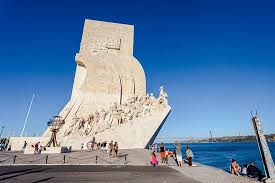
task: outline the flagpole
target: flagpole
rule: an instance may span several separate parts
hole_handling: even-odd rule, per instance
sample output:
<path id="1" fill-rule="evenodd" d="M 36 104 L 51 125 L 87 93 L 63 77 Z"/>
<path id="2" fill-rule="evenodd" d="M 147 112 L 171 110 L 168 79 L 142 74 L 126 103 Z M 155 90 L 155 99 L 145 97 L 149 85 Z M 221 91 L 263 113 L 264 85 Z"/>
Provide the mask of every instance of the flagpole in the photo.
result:
<path id="1" fill-rule="evenodd" d="M 29 106 L 29 107 L 25 120 L 23 130 L 22 128 L 21 139 L 23 137 L 26 125 L 29 115 L 31 108 L 34 98 L 34 93 L 32 96 L 31 102 Z"/>

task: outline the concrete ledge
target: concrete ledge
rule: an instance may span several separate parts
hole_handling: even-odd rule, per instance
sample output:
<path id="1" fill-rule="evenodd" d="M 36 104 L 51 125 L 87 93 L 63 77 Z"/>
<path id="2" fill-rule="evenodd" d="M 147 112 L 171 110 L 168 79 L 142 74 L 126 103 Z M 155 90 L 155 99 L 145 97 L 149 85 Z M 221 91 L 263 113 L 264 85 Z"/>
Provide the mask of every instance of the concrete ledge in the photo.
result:
<path id="1" fill-rule="evenodd" d="M 54 154 L 67 153 L 71 151 L 66 147 L 46 147 L 46 150 L 44 150 L 40 153 L 43 154 Z"/>

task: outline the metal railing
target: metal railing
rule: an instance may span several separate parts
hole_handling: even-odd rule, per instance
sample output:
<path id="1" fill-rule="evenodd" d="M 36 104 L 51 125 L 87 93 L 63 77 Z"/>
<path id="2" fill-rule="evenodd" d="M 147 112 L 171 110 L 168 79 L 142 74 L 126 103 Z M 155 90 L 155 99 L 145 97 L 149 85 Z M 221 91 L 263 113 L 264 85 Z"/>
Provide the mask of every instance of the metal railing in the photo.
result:
<path id="1" fill-rule="evenodd" d="M 108 158 L 108 160 L 101 156 L 97 155 L 96 156 L 79 158 L 67 155 L 60 156 L 60 161 L 58 161 L 58 159 L 56 157 L 54 158 L 55 162 L 54 164 L 80 164 L 79 161 L 84 160 L 91 160 L 88 162 L 91 162 L 97 164 L 108 164 L 113 165 L 118 163 L 126 165 L 128 163 L 127 158 L 127 154 L 123 154 L 125 155 L 120 155 L 119 158 L 115 159 L 112 159 Z M 12 155 L 14 156 L 10 156 L 3 160 L 0 160 L 0 164 L 4 164 L 8 165 L 15 164 L 49 164 L 50 156 L 48 155 L 43 156 L 36 159 L 30 158 L 32 159 L 26 159 L 17 155 Z M 86 164 L 90 164 L 88 163 L 83 163 Z M 60 162 L 62 163 L 57 163 Z"/>

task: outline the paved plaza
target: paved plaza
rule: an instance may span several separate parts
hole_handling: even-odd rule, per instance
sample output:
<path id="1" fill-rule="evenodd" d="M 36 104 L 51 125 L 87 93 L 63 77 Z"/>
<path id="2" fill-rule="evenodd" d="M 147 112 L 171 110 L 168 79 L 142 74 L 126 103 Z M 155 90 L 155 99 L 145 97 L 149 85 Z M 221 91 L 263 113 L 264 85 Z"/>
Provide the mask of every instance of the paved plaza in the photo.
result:
<path id="1" fill-rule="evenodd" d="M 12 166 L 14 167 L 4 166 L 0 167 L 0 182 L 20 182 L 24 183 L 53 182 L 64 182 L 68 183 L 79 182 L 93 182 L 97 183 L 108 182 L 131 183 L 137 182 L 140 183 L 148 183 L 146 182 L 155 183 L 165 183 L 169 182 L 174 183 L 179 183 L 183 182 L 190 183 L 199 183 L 199 182 L 182 174 L 179 172 L 168 167 L 161 166 L 157 167 L 141 166 L 124 166 L 114 165 L 108 166 L 96 165 L 98 166 L 90 165 L 65 165 L 61 166 L 55 165 L 42 166 L 36 165 L 28 165 L 24 166 Z"/>
<path id="2" fill-rule="evenodd" d="M 190 167 L 185 164 L 183 168 L 178 168 L 173 158 L 169 158 L 169 162 L 168 165 L 160 163 L 160 166 L 156 167 L 151 167 L 149 163 L 150 161 L 150 151 L 143 149 L 122 150 L 119 151 L 120 158 L 116 159 L 110 157 L 106 152 L 98 150 L 92 151 L 75 151 L 70 153 L 56 154 L 43 154 L 25 155 L 21 152 L 0 152 L 0 181 L 5 182 L 16 182 L 20 180 L 20 182 L 86 182 L 90 181 L 97 182 L 148 182 L 152 183 L 157 182 L 179 182 L 194 183 L 198 182 L 207 183 L 252 183 L 256 181 L 243 177 L 234 176 L 220 169 L 203 165 L 196 163 L 197 167 Z M 160 160 L 159 153 L 157 153 L 159 161 Z M 15 161 L 13 160 L 16 155 Z"/>

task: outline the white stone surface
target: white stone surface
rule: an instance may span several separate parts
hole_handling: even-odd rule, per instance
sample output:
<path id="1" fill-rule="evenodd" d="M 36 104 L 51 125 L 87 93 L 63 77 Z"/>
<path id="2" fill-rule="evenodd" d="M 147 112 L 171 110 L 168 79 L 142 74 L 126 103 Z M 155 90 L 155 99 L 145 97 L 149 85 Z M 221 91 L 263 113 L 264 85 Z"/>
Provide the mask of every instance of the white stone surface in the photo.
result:
<path id="1" fill-rule="evenodd" d="M 52 154 L 65 153 L 69 152 L 68 148 L 66 147 L 46 147 L 46 150 L 44 150 L 40 153 L 43 154 Z"/>
<path id="2" fill-rule="evenodd" d="M 36 148 L 29 146 L 25 148 L 24 153 L 25 154 L 35 154 L 35 149 Z"/>
<path id="3" fill-rule="evenodd" d="M 49 138 L 47 137 L 10 137 L 9 144 L 10 145 L 11 145 L 12 152 L 13 151 L 21 151 L 23 147 L 25 141 L 26 141 L 28 145 L 27 145 L 26 149 L 30 149 L 31 147 L 31 145 L 35 145 L 38 142 L 40 142 L 40 145 L 45 146 L 46 144 L 49 140 Z"/>

